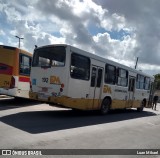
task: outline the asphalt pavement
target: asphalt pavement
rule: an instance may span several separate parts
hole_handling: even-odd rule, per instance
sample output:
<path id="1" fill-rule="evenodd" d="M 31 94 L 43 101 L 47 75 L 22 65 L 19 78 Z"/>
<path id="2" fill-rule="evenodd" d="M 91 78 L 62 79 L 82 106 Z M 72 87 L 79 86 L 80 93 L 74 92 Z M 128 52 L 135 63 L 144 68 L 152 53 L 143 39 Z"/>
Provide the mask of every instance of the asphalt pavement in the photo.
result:
<path id="1" fill-rule="evenodd" d="M 10 98 L 4 99 L 0 99 L 0 149 L 127 149 L 160 149 L 160 104 L 158 103 L 156 111 L 149 108 L 145 108 L 143 112 L 138 112 L 134 109 L 124 110 L 114 110 L 109 114 L 105 116 L 100 115 L 96 112 L 86 112 L 80 111 L 80 112 L 67 109 L 52 107 L 47 104 L 43 104 L 38 102 L 27 100 L 14 100 L 13 98 L 9 99 Z M 106 155 L 92 155 L 88 156 L 84 155 L 76 155 L 76 157 L 102 157 L 106 157 Z M 107 155 L 107 157 L 139 157 L 139 155 L 135 155 L 119 156 L 118 155 L 110 156 Z M 140 155 L 140 157 L 159 157 L 159 155 Z M 62 155 L 56 156 L 53 157 L 66 157 Z M 68 157 L 75 157 L 71 155 Z"/>

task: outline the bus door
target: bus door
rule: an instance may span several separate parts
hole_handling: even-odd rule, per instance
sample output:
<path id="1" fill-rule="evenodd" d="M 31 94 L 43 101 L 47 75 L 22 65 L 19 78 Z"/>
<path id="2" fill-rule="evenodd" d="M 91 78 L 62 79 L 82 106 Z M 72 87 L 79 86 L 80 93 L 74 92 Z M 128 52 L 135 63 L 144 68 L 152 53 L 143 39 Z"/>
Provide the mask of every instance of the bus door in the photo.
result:
<path id="1" fill-rule="evenodd" d="M 133 105 L 134 99 L 135 99 L 134 95 L 135 87 L 135 78 L 130 76 L 129 77 L 129 81 L 128 94 L 128 100 L 127 107 L 132 107 Z"/>
<path id="2" fill-rule="evenodd" d="M 103 73 L 103 69 L 102 67 L 94 66 L 92 64 L 91 76 L 90 91 L 90 99 L 94 99 L 92 101 L 92 105 L 93 109 L 97 109 L 98 105 L 99 107 L 100 101 L 102 90 L 102 81 Z"/>

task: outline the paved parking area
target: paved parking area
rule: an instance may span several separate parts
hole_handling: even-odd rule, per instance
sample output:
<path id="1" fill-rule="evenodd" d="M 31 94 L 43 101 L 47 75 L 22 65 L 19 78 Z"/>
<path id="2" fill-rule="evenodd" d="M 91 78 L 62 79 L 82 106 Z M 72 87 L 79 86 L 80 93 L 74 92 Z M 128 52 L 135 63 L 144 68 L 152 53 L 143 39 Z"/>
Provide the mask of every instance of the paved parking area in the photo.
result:
<path id="1" fill-rule="evenodd" d="M 160 104 L 157 105 L 157 110 L 147 109 L 140 113 L 133 109 L 124 111 L 124 110 L 113 111 L 109 114 L 105 116 L 102 116 L 95 112 L 76 112 L 69 109 L 63 109 L 52 107 L 46 104 L 42 104 L 38 102 L 28 100 L 24 100 L 14 101 L 14 99 L 0 99 L 0 141 L 1 139 L 0 148 L 3 149 L 71 149 L 146 149 L 160 149 L 160 133 L 159 135 L 160 127 Z"/>

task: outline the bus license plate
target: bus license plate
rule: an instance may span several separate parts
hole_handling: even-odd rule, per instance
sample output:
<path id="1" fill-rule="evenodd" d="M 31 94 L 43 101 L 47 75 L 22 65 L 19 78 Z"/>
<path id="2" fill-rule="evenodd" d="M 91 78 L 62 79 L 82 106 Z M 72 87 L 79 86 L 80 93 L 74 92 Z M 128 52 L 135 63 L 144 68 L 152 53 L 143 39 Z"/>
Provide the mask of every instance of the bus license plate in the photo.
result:
<path id="1" fill-rule="evenodd" d="M 47 100 L 48 100 L 48 96 L 44 94 L 40 93 L 39 95 L 38 93 L 38 99 Z"/>

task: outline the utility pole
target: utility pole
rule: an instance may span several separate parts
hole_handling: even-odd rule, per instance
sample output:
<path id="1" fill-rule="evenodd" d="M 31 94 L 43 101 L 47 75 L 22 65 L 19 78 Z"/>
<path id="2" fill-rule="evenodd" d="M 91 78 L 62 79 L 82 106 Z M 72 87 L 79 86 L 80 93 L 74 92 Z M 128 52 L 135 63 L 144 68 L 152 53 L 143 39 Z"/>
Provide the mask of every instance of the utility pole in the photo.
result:
<path id="1" fill-rule="evenodd" d="M 23 39 L 25 39 L 18 36 L 14 36 L 19 39 L 19 49 L 20 47 L 20 40 Z"/>
<path id="2" fill-rule="evenodd" d="M 137 68 L 138 58 L 137 56 L 137 58 L 135 68 L 136 69 Z"/>

